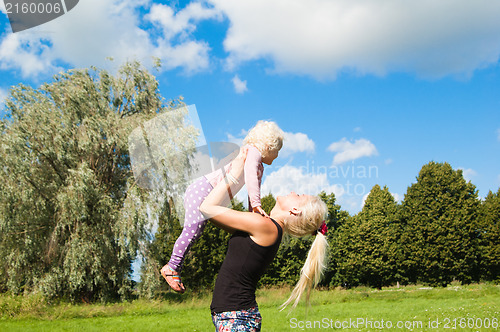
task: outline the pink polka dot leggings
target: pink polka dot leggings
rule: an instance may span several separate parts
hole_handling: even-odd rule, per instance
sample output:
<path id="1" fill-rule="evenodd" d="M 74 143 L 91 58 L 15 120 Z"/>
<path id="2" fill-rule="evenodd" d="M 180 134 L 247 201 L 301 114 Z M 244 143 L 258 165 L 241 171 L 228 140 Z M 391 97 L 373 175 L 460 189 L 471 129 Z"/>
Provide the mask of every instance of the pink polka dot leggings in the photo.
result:
<path id="1" fill-rule="evenodd" d="M 170 260 L 168 264 L 172 269 L 180 273 L 181 272 L 185 257 L 191 247 L 194 243 L 201 235 L 205 227 L 207 220 L 199 210 L 201 204 L 213 188 L 209 181 L 204 177 L 202 177 L 189 186 L 186 190 L 184 200 L 185 217 L 183 230 L 176 242 L 174 246 Z"/>

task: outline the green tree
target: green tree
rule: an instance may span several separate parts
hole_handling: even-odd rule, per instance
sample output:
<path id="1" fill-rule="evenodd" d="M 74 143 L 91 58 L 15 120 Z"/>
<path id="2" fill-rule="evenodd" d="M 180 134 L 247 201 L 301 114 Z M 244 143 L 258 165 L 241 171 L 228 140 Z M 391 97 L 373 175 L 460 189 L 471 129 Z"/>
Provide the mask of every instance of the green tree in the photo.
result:
<path id="1" fill-rule="evenodd" d="M 402 205 L 402 215 L 406 227 L 401 238 L 404 245 L 405 257 L 403 264 L 410 281 L 415 282 L 419 281 L 433 285 L 445 285 L 455 279 L 464 282 L 469 282 L 478 278 L 477 267 L 478 232 L 477 217 L 479 203 L 476 190 L 474 185 L 464 180 L 461 170 L 455 170 L 447 163 L 430 162 L 422 167 L 416 182 L 409 187 Z"/>
<path id="2" fill-rule="evenodd" d="M 337 284 L 336 277 L 338 270 L 338 254 L 339 230 L 341 226 L 348 222 L 350 217 L 348 211 L 341 210 L 341 206 L 336 203 L 336 198 L 334 193 L 327 194 L 322 191 L 319 195 L 322 200 L 326 203 L 328 210 L 328 217 L 326 221 L 328 229 L 327 237 L 329 245 L 328 256 L 328 263 L 323 279 L 320 284 L 330 286 Z"/>
<path id="3" fill-rule="evenodd" d="M 480 237 L 481 275 L 485 280 L 500 281 L 500 189 L 495 193 L 490 191 L 481 205 L 479 219 Z"/>
<path id="4" fill-rule="evenodd" d="M 336 261 L 338 265 L 337 280 L 352 286 L 365 285 L 380 288 L 401 280 L 398 272 L 398 260 L 400 256 L 398 240 L 401 234 L 400 226 L 396 219 L 397 213 L 397 204 L 386 186 L 382 190 L 379 185 L 375 185 L 367 197 L 363 209 L 340 228 L 338 236 Z"/>
<path id="5" fill-rule="evenodd" d="M 135 185 L 132 173 L 127 139 L 133 129 L 159 114 L 171 114 L 171 121 L 179 126 L 179 131 L 172 136 L 173 142 L 194 142 L 196 134 L 193 128 L 182 128 L 182 114 L 168 111 L 177 106 L 179 102 L 165 102 L 159 93 L 157 80 L 136 62 L 123 65 L 115 76 L 97 68 L 72 70 L 55 76 L 53 82 L 47 83 L 36 89 L 20 84 L 12 89 L 6 103 L 6 117 L 0 121 L 0 171 L 2 175 L 0 186 L 0 251 L 3 257 L 0 275 L 2 288 L 17 293 L 39 290 L 50 296 L 89 301 L 98 299 L 105 300 L 127 296 L 131 289 L 131 264 L 141 243 L 147 241 L 150 224 L 146 217 L 146 207 L 141 203 L 147 192 Z"/>
<path id="6" fill-rule="evenodd" d="M 261 198 L 261 205 L 263 210 L 269 215 L 276 203 L 274 196 L 270 193 L 265 196 Z"/>

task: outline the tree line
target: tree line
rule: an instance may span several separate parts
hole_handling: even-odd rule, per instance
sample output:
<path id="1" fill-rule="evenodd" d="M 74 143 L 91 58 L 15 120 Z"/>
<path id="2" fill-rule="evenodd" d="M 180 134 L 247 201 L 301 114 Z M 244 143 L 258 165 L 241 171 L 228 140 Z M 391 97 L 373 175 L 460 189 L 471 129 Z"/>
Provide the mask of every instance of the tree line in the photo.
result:
<path id="1" fill-rule="evenodd" d="M 12 88 L 5 104 L 6 116 L 0 120 L 0 241 L 0 292 L 24 293 L 41 292 L 50 298 L 63 298 L 75 301 L 105 301 L 129 298 L 138 295 L 149 297 L 158 296 L 168 289 L 158 270 L 167 262 L 181 226 L 170 199 L 139 185 L 132 173 L 128 138 L 132 131 L 160 114 L 167 115 L 166 121 L 178 129 L 162 140 L 173 144 L 164 148 L 174 150 L 177 145 L 195 144 L 197 132 L 183 125 L 183 114 L 172 111 L 183 105 L 182 100 L 165 101 L 161 95 L 155 77 L 137 62 L 124 64 L 115 74 L 96 68 L 71 70 L 56 75 L 53 81 L 36 89 L 20 84 Z M 499 244 L 500 192 L 490 192 L 484 200 L 479 199 L 474 185 L 464 179 L 461 170 L 455 170 L 447 163 L 430 162 L 422 167 L 416 182 L 409 187 L 402 202 L 396 202 L 387 187 L 373 186 L 360 213 L 352 216 L 337 204 L 334 194 L 320 193 L 329 210 L 328 224 L 329 263 L 321 285 L 349 287 L 363 285 L 379 287 L 397 284 L 421 283 L 433 285 L 445 285 L 455 280 L 465 283 L 481 281 L 499 281 L 500 248 Z M 183 272 L 184 283 L 194 289 L 211 288 L 225 254 L 229 235 L 209 224 L 187 257 Z M 312 239 L 285 238 L 270 269 L 261 280 L 262 285 L 292 284 L 296 282 Z M 142 259 L 141 280 L 137 285 L 132 279 L 132 262 Z M 270 193 L 262 199 L 263 208 L 269 213 L 276 200 Z M 233 201 L 234 209 L 245 210 L 242 202 Z M 179 160 L 180 170 L 188 165 Z"/>
<path id="2" fill-rule="evenodd" d="M 487 281 L 498 282 L 500 274 L 500 189 L 495 193 L 490 191 L 484 200 L 479 199 L 474 185 L 464 179 L 461 170 L 455 170 L 447 163 L 430 162 L 422 167 L 417 177 L 417 181 L 409 187 L 402 202 L 397 203 L 387 187 L 374 186 L 367 197 L 362 210 L 352 217 L 336 203 L 334 194 L 321 193 L 320 197 L 326 202 L 329 211 L 328 224 L 329 259 L 328 267 L 321 284 L 330 287 L 344 287 L 367 286 L 379 288 L 399 284 L 421 284 L 444 287 L 454 281 L 464 283 Z M 228 235 L 213 226 L 207 229 L 188 257 L 184 277 L 188 285 L 204 288 L 212 286 L 218 268 L 224 258 Z M 261 280 L 261 285 L 270 286 L 296 283 L 313 237 L 306 239 L 288 238 L 283 242 L 273 263 Z M 158 261 L 165 261 L 170 255 L 173 244 L 160 240 L 152 243 L 153 251 L 162 246 L 163 251 L 157 251 Z M 271 193 L 262 198 L 264 210 L 269 213 L 276 201 Z M 160 237 L 172 234 L 163 224 L 159 230 Z"/>

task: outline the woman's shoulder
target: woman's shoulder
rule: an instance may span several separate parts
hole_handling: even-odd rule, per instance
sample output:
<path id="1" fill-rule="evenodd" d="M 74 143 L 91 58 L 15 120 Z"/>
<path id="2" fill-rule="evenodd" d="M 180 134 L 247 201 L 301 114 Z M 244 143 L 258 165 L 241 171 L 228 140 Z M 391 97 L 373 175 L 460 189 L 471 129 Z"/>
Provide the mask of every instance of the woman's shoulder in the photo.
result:
<path id="1" fill-rule="evenodd" d="M 253 241 L 262 246 L 269 246 L 274 244 L 278 238 L 280 238 L 282 234 L 282 230 L 280 225 L 277 222 L 270 218 L 259 216 L 258 221 L 256 218 L 256 222 L 258 222 L 258 227 L 259 231 L 254 233 L 252 237 Z"/>

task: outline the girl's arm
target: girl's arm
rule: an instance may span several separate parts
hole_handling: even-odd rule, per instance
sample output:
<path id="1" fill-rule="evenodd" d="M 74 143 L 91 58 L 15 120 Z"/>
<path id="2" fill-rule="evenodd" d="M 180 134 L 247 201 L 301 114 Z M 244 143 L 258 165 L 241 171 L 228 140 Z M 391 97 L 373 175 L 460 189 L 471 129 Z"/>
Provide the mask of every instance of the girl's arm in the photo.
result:
<path id="1" fill-rule="evenodd" d="M 248 146 L 248 148 L 244 166 L 244 171 L 245 183 L 247 187 L 248 194 L 250 206 L 254 209 L 261 206 L 260 193 L 260 188 L 261 186 L 258 173 L 261 171 L 262 165 L 262 156 L 260 152 L 256 147 L 252 146 Z"/>
<path id="2" fill-rule="evenodd" d="M 252 211 L 260 214 L 266 217 L 269 217 L 266 212 L 262 209 L 261 204 L 261 178 L 262 174 L 258 175 L 263 171 L 262 166 L 262 156 L 260 152 L 257 148 L 253 146 L 249 146 L 247 154 L 245 161 L 244 171 L 245 183 L 247 187 L 249 201 L 249 205 Z"/>

